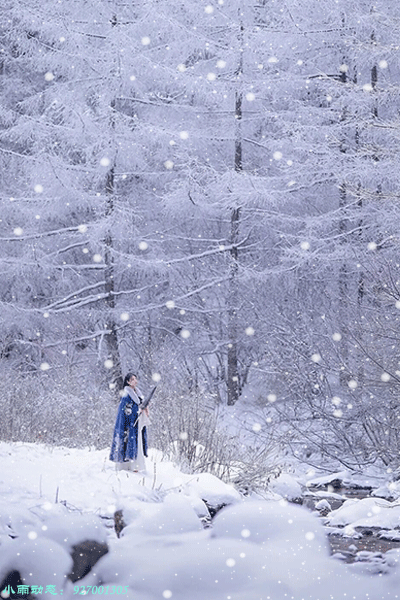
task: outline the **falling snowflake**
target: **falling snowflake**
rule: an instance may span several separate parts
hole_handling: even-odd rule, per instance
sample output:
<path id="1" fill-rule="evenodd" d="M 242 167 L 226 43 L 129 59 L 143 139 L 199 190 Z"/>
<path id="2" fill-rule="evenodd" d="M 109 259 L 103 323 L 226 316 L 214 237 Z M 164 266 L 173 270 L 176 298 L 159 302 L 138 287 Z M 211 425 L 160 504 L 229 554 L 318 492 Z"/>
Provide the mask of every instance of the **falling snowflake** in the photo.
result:
<path id="1" fill-rule="evenodd" d="M 380 62 L 379 60 L 379 64 L 378 62 L 380 68 L 382 69 L 386 69 L 388 66 L 388 64 L 386 60 L 381 60 Z"/>
<path id="2" fill-rule="evenodd" d="M 332 399 L 332 403 L 336 406 L 339 406 L 340 405 L 342 401 L 340 397 L 336 396 L 335 395 Z"/>
<path id="3" fill-rule="evenodd" d="M 389 374 L 385 372 L 381 374 L 381 380 L 384 382 L 388 382 L 390 379 L 391 378 Z"/>
<path id="4" fill-rule="evenodd" d="M 250 326 L 245 329 L 245 332 L 248 337 L 249 336 L 253 336 L 255 332 L 254 328 Z"/>
<path id="5" fill-rule="evenodd" d="M 251 536 L 251 533 L 249 529 L 244 529 L 241 531 L 241 535 L 243 538 L 247 538 Z"/>
<path id="6" fill-rule="evenodd" d="M 140 250 L 145 251 L 148 247 L 148 243 L 144 241 L 140 241 L 142 242 L 139 242 L 138 246 Z"/>
<path id="7" fill-rule="evenodd" d="M 107 167 L 109 166 L 111 161 L 110 160 L 108 157 L 102 157 L 100 161 L 100 165 L 103 167 Z"/>
<path id="8" fill-rule="evenodd" d="M 349 388 L 353 390 L 357 388 L 358 384 L 356 380 L 353 379 L 348 382 L 348 384 Z"/>
<path id="9" fill-rule="evenodd" d="M 304 241 L 300 243 L 300 246 L 302 250 L 309 250 L 310 248 L 310 243 L 306 241 Z"/>
<path id="10" fill-rule="evenodd" d="M 34 191 L 37 193 L 42 193 L 44 189 L 42 185 L 40 184 L 36 184 L 34 187 Z"/>
<path id="11" fill-rule="evenodd" d="M 41 362 L 40 368 L 42 371 L 46 371 L 50 369 L 50 367 L 49 363 L 45 362 L 43 362 L 42 364 Z"/>
<path id="12" fill-rule="evenodd" d="M 23 233 L 23 229 L 20 227 L 16 227 L 13 231 L 16 236 L 21 236 Z"/>
<path id="13" fill-rule="evenodd" d="M 373 251 L 377 249 L 377 244 L 375 242 L 371 242 L 369 243 L 368 244 L 368 249 Z"/>
<path id="14" fill-rule="evenodd" d="M 108 359 L 104 361 L 104 367 L 107 369 L 111 369 L 114 365 L 113 361 L 110 359 Z"/>
<path id="15" fill-rule="evenodd" d="M 273 64 L 274 64 L 278 62 L 278 58 L 274 56 L 273 56 L 268 59 L 268 63 Z"/>
<path id="16" fill-rule="evenodd" d="M 320 362 L 321 360 L 321 355 L 319 353 L 315 353 L 311 356 L 311 360 L 316 363 Z"/>
<path id="17" fill-rule="evenodd" d="M 183 442 L 184 441 L 188 439 L 188 433 L 184 431 L 179 433 L 179 440 L 180 438 Z"/>
<path id="18" fill-rule="evenodd" d="M 166 307 L 169 309 L 171 309 L 175 308 L 175 302 L 172 300 L 170 300 L 166 302 Z"/>
<path id="19" fill-rule="evenodd" d="M 123 312 L 122 314 L 121 312 L 120 319 L 125 322 L 129 320 L 129 313 L 127 312 Z"/>
<path id="20" fill-rule="evenodd" d="M 45 80 L 49 82 L 53 80 L 54 78 L 54 74 L 51 72 L 46 72 L 45 77 L 44 75 Z"/>
<path id="21" fill-rule="evenodd" d="M 182 331 L 180 333 L 181 337 L 185 339 L 189 338 L 191 334 L 189 330 L 187 329 L 182 329 Z"/>
<path id="22" fill-rule="evenodd" d="M 337 409 L 333 411 L 333 416 L 337 417 L 338 418 L 342 417 L 343 415 L 343 413 L 341 409 Z"/>
<path id="23" fill-rule="evenodd" d="M 299 66 L 303 65 L 303 60 L 299 59 L 297 62 L 298 67 Z"/>
<path id="24" fill-rule="evenodd" d="M 267 397 L 268 402 L 272 403 L 276 402 L 277 398 L 278 397 L 274 394 L 269 394 Z"/>
<path id="25" fill-rule="evenodd" d="M 158 373 L 153 373 L 152 376 L 152 380 L 157 383 L 161 380 L 161 375 Z"/>
<path id="26" fill-rule="evenodd" d="M 257 433 L 257 432 L 261 431 L 262 427 L 260 423 L 254 423 L 252 427 L 252 430 Z"/>
<path id="27" fill-rule="evenodd" d="M 150 37 L 146 36 L 145 36 L 141 38 L 141 41 L 142 45 L 146 46 L 150 44 Z"/>
<path id="28" fill-rule="evenodd" d="M 212 5 L 207 5 L 204 10 L 206 14 L 212 14 L 214 11 L 214 9 Z"/>
<path id="29" fill-rule="evenodd" d="M 281 160 L 283 156 L 282 152 L 278 151 L 275 151 L 273 154 L 274 161 L 275 160 Z"/>
<path id="30" fill-rule="evenodd" d="M 218 60 L 216 64 L 217 68 L 221 69 L 226 67 L 226 61 L 225 61 L 221 59 L 219 60 Z"/>
<path id="31" fill-rule="evenodd" d="M 186 71 L 186 66 L 182 63 L 177 66 L 177 70 L 180 72 L 182 72 Z"/>
<path id="32" fill-rule="evenodd" d="M 135 81 L 136 80 L 136 76 L 134 75 L 132 75 L 129 77 L 130 81 Z"/>
<path id="33" fill-rule="evenodd" d="M 45 312 L 44 314 L 43 312 L 43 317 L 46 318 L 47 318 L 51 315 L 47 312 Z"/>
<path id="34" fill-rule="evenodd" d="M 336 332 L 332 335 L 332 339 L 335 341 L 340 341 L 342 338 L 341 334 Z"/>
<path id="35" fill-rule="evenodd" d="M 186 131 L 181 131 L 179 135 L 182 140 L 187 140 L 189 137 L 189 133 Z"/>
<path id="36" fill-rule="evenodd" d="M 100 263 L 102 260 L 102 256 L 99 254 L 95 254 L 93 257 L 93 262 L 98 263 Z"/>
<path id="37" fill-rule="evenodd" d="M 165 161 L 164 164 L 165 168 L 169 170 L 173 169 L 174 164 L 173 161 L 169 160 Z"/>
<path id="38" fill-rule="evenodd" d="M 233 558 L 228 558 L 226 561 L 226 565 L 229 567 L 231 567 L 235 566 L 236 562 Z"/>
<path id="39" fill-rule="evenodd" d="M 210 81 L 215 81 L 217 77 L 215 73 L 211 72 L 210 71 L 207 75 L 207 80 Z"/>
<path id="40" fill-rule="evenodd" d="M 171 591 L 169 590 L 164 590 L 163 593 L 163 598 L 170 599 L 172 596 L 173 595 Z"/>
<path id="41" fill-rule="evenodd" d="M 344 64 L 343 64 L 339 67 L 339 71 L 343 73 L 347 73 L 349 69 L 348 65 Z"/>
<path id="42" fill-rule="evenodd" d="M 255 94 L 252 92 L 248 92 L 250 93 L 247 93 L 245 97 L 246 97 L 246 100 L 250 102 L 255 100 Z"/>
<path id="43" fill-rule="evenodd" d="M 36 539 L 38 536 L 37 532 L 33 531 L 30 531 L 28 534 L 28 538 L 32 540 Z"/>
<path id="44" fill-rule="evenodd" d="M 83 224 L 79 225 L 77 229 L 78 229 L 79 232 L 83 234 L 84 233 L 86 233 L 88 228 L 87 229 L 87 225 Z"/>
<path id="45" fill-rule="evenodd" d="M 371 83 L 367 83 L 362 86 L 364 91 L 366 92 L 370 92 L 373 91 L 373 87 Z"/>
<path id="46" fill-rule="evenodd" d="M 315 534 L 314 533 L 310 531 L 305 534 L 305 538 L 309 541 L 313 540 L 315 538 Z"/>

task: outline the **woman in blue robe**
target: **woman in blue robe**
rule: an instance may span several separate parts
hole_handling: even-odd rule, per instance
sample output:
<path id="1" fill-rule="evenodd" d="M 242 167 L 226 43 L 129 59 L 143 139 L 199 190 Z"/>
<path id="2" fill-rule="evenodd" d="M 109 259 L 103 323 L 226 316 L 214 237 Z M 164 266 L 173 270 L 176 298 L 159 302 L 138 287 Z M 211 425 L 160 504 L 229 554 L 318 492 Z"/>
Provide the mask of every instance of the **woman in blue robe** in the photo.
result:
<path id="1" fill-rule="evenodd" d="M 147 408 L 142 411 L 140 408 L 143 398 L 137 387 L 137 379 L 136 375 L 132 373 L 128 373 L 124 380 L 124 390 L 118 410 L 111 447 L 110 460 L 116 463 L 117 469 L 136 471 L 141 471 L 145 470 L 145 462 L 144 457 L 147 456 L 147 433 L 146 426 L 149 422 Z"/>

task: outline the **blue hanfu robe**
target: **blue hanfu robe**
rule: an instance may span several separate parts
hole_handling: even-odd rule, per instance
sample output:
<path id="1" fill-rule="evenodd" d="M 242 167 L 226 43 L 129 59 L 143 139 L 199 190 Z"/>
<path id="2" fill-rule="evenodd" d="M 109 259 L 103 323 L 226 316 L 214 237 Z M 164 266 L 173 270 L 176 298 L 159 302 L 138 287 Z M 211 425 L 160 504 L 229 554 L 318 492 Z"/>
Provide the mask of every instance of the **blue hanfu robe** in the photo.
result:
<path id="1" fill-rule="evenodd" d="M 125 392 L 121 399 L 117 415 L 112 442 L 110 456 L 111 461 L 119 463 L 126 462 L 137 459 L 138 449 L 138 440 L 139 426 L 138 422 L 139 410 L 139 406 L 133 399 L 129 393 Z M 143 453 L 147 458 L 147 432 L 145 426 L 142 430 Z"/>

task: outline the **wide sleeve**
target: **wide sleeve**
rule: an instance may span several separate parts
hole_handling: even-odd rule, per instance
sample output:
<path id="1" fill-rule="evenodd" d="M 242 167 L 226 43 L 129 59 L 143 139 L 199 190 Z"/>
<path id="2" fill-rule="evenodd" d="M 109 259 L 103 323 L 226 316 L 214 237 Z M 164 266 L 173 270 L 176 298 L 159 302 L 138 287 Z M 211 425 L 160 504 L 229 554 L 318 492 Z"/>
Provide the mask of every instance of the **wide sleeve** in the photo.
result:
<path id="1" fill-rule="evenodd" d="M 127 427 L 127 415 L 125 414 L 125 410 L 127 402 L 127 398 L 122 398 L 118 410 L 112 440 L 110 456 L 110 460 L 116 462 L 124 462 L 125 456 L 124 446 L 125 434 Z"/>

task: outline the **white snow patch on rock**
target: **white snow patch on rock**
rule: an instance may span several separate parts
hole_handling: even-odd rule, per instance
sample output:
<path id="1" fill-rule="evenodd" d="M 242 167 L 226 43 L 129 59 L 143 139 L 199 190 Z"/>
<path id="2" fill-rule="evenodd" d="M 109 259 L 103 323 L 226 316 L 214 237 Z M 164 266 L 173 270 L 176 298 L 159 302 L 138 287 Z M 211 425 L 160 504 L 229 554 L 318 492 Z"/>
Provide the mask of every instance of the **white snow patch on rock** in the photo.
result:
<path id="1" fill-rule="evenodd" d="M 302 498 L 302 489 L 299 483 L 290 475 L 285 473 L 281 473 L 277 478 L 270 481 L 269 487 L 273 492 L 278 494 L 289 501 L 294 501 L 298 500 Z"/>

